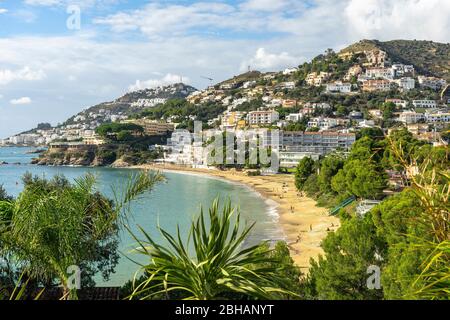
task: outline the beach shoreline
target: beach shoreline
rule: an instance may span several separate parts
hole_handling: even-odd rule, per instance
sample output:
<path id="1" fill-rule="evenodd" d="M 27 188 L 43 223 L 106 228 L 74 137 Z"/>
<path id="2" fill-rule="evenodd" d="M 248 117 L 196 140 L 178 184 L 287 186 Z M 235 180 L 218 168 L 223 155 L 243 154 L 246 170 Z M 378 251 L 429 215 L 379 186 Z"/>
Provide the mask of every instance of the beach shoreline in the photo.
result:
<path id="1" fill-rule="evenodd" d="M 339 218 L 328 215 L 328 209 L 317 207 L 315 201 L 298 193 L 295 187 L 294 175 L 284 174 L 261 176 L 249 176 L 242 172 L 234 170 L 229 170 L 225 171 L 195 168 L 166 164 L 153 164 L 147 165 L 134 166 L 131 168 L 138 169 L 157 170 L 163 172 L 174 172 L 210 176 L 208 177 L 223 179 L 231 183 L 235 183 L 249 187 L 263 197 L 268 205 L 278 212 L 278 223 L 284 233 L 285 239 L 289 246 L 293 260 L 298 267 L 306 274 L 309 270 L 311 258 L 316 259 L 323 251 L 320 245 L 322 240 L 325 238 L 328 232 L 336 231 L 340 225 Z"/>

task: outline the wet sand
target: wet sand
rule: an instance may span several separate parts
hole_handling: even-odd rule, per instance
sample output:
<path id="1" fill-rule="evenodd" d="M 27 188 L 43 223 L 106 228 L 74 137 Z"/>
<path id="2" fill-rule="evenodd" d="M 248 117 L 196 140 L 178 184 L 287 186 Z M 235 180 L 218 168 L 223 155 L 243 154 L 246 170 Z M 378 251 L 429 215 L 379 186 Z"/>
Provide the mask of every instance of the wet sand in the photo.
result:
<path id="1" fill-rule="evenodd" d="M 224 171 L 192 168 L 165 164 L 163 165 L 149 165 L 137 166 L 135 168 L 165 171 L 178 171 L 201 174 L 222 178 L 230 181 L 244 184 L 249 186 L 264 197 L 273 200 L 278 204 L 277 209 L 279 216 L 279 223 L 286 236 L 287 242 L 291 251 L 291 255 L 296 264 L 301 268 L 302 272 L 307 273 L 310 265 L 310 258 L 317 259 L 318 255 L 323 253 L 320 246 L 321 242 L 326 236 L 328 232 L 334 231 L 340 226 L 339 219 L 328 215 L 328 209 L 317 207 L 315 201 L 298 193 L 295 187 L 294 175 L 282 174 L 263 176 L 248 176 L 244 173 L 233 170 Z"/>

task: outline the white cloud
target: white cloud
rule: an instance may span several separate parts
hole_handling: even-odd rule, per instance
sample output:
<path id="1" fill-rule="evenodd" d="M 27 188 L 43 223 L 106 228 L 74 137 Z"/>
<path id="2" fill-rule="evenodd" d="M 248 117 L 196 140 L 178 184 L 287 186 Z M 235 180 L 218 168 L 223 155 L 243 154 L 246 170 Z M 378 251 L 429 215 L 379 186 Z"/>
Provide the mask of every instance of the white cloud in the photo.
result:
<path id="1" fill-rule="evenodd" d="M 31 81 L 35 81 L 42 80 L 46 78 L 46 73 L 42 70 L 33 70 L 26 66 L 21 69 L 17 70 L 4 69 L 0 69 L 0 85 L 4 85 L 17 80 Z"/>
<path id="2" fill-rule="evenodd" d="M 3 14 L 8 12 L 8 10 L 3 8 L 0 8 L 0 14 Z"/>
<path id="3" fill-rule="evenodd" d="M 385 39 L 422 39 L 449 42 L 450 18 L 450 1 L 432 0 L 398 0 L 394 1 L 386 0 L 369 0 L 365 1 L 351 0 L 348 4 L 344 11 L 345 17 L 348 23 L 348 27 L 354 37 L 359 37 Z"/>
<path id="4" fill-rule="evenodd" d="M 41 6 L 45 7 L 60 6 L 77 5 L 83 8 L 86 8 L 98 6 L 106 6 L 116 4 L 121 0 L 25 0 L 24 3 L 31 6 Z"/>
<path id="5" fill-rule="evenodd" d="M 21 10 L 14 11 L 13 16 L 27 23 L 34 23 L 37 19 L 37 14 L 34 12 L 30 10 L 29 10 L 19 9 Z"/>
<path id="6" fill-rule="evenodd" d="M 25 4 L 29 5 L 38 6 L 51 6 L 58 5 L 62 2 L 59 0 L 25 0 Z"/>
<path id="7" fill-rule="evenodd" d="M 242 8 L 246 10 L 251 10 L 270 11 L 279 10 L 288 6 L 290 1 L 284 0 L 248 0 L 241 5 L 241 9 Z"/>
<path id="8" fill-rule="evenodd" d="M 115 14 L 95 19 L 93 23 L 109 26 L 113 31 L 120 32 L 138 30 L 144 34 L 152 38 L 166 36 L 180 36 L 188 34 L 195 29 L 198 33 L 199 28 L 203 28 L 200 33 L 207 34 L 209 30 L 227 29 L 228 30 L 237 30 L 260 31 L 265 25 L 265 21 L 256 17 L 233 6 L 228 4 L 217 2 L 204 3 L 200 2 L 186 5 L 174 4 L 151 3 L 140 9 L 127 12 L 119 12 Z"/>
<path id="9" fill-rule="evenodd" d="M 131 91 L 135 91 L 162 86 L 178 83 L 182 82 L 186 84 L 190 83 L 190 78 L 186 77 L 169 73 L 162 78 L 158 79 L 151 79 L 143 81 L 139 80 L 138 80 L 133 84 L 129 86 L 128 90 Z"/>
<path id="10" fill-rule="evenodd" d="M 24 105 L 32 103 L 32 102 L 31 98 L 27 97 L 23 97 L 19 98 L 10 100 L 10 103 L 13 105 Z"/>
<path id="11" fill-rule="evenodd" d="M 269 53 L 263 48 L 258 48 L 255 54 L 251 59 L 244 61 L 241 65 L 241 70 L 245 71 L 249 65 L 252 69 L 261 70 L 275 70 L 277 71 L 283 68 L 288 67 L 297 66 L 306 59 L 303 58 L 295 57 L 286 52 L 282 52 L 278 54 L 274 53 Z"/>

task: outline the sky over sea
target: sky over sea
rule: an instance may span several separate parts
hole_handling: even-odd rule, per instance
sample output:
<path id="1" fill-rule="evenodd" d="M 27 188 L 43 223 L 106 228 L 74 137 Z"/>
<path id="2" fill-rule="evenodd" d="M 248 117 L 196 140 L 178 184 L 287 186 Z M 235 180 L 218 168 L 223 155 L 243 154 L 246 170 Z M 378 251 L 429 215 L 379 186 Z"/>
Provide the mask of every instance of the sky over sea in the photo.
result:
<path id="1" fill-rule="evenodd" d="M 450 1 L 433 0 L 287 0 L 195 1 L 93 0 L 0 0 L 0 139 L 33 127 L 40 122 L 58 123 L 89 106 L 114 99 L 130 90 L 178 82 L 181 77 L 187 83 L 201 89 L 210 83 L 202 77 L 213 78 L 215 83 L 246 71 L 248 67 L 262 71 L 276 71 L 301 64 L 328 48 L 338 50 L 363 38 L 386 40 L 401 39 L 431 40 L 450 43 Z"/>

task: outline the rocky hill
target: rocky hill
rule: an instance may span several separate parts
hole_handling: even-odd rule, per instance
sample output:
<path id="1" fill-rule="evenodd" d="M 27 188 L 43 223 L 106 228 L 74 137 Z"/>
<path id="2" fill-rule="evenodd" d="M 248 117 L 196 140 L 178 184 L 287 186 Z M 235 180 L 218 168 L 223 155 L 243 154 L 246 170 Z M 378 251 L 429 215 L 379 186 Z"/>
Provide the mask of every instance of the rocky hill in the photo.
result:
<path id="1" fill-rule="evenodd" d="M 397 62 L 405 64 L 412 64 L 420 74 L 440 77 L 450 81 L 450 44 L 440 43 L 429 41 L 407 40 L 396 40 L 384 42 L 376 40 L 363 40 L 342 50 L 341 53 L 350 52 L 355 52 L 368 51 L 378 49 L 386 52 L 393 63 Z"/>

